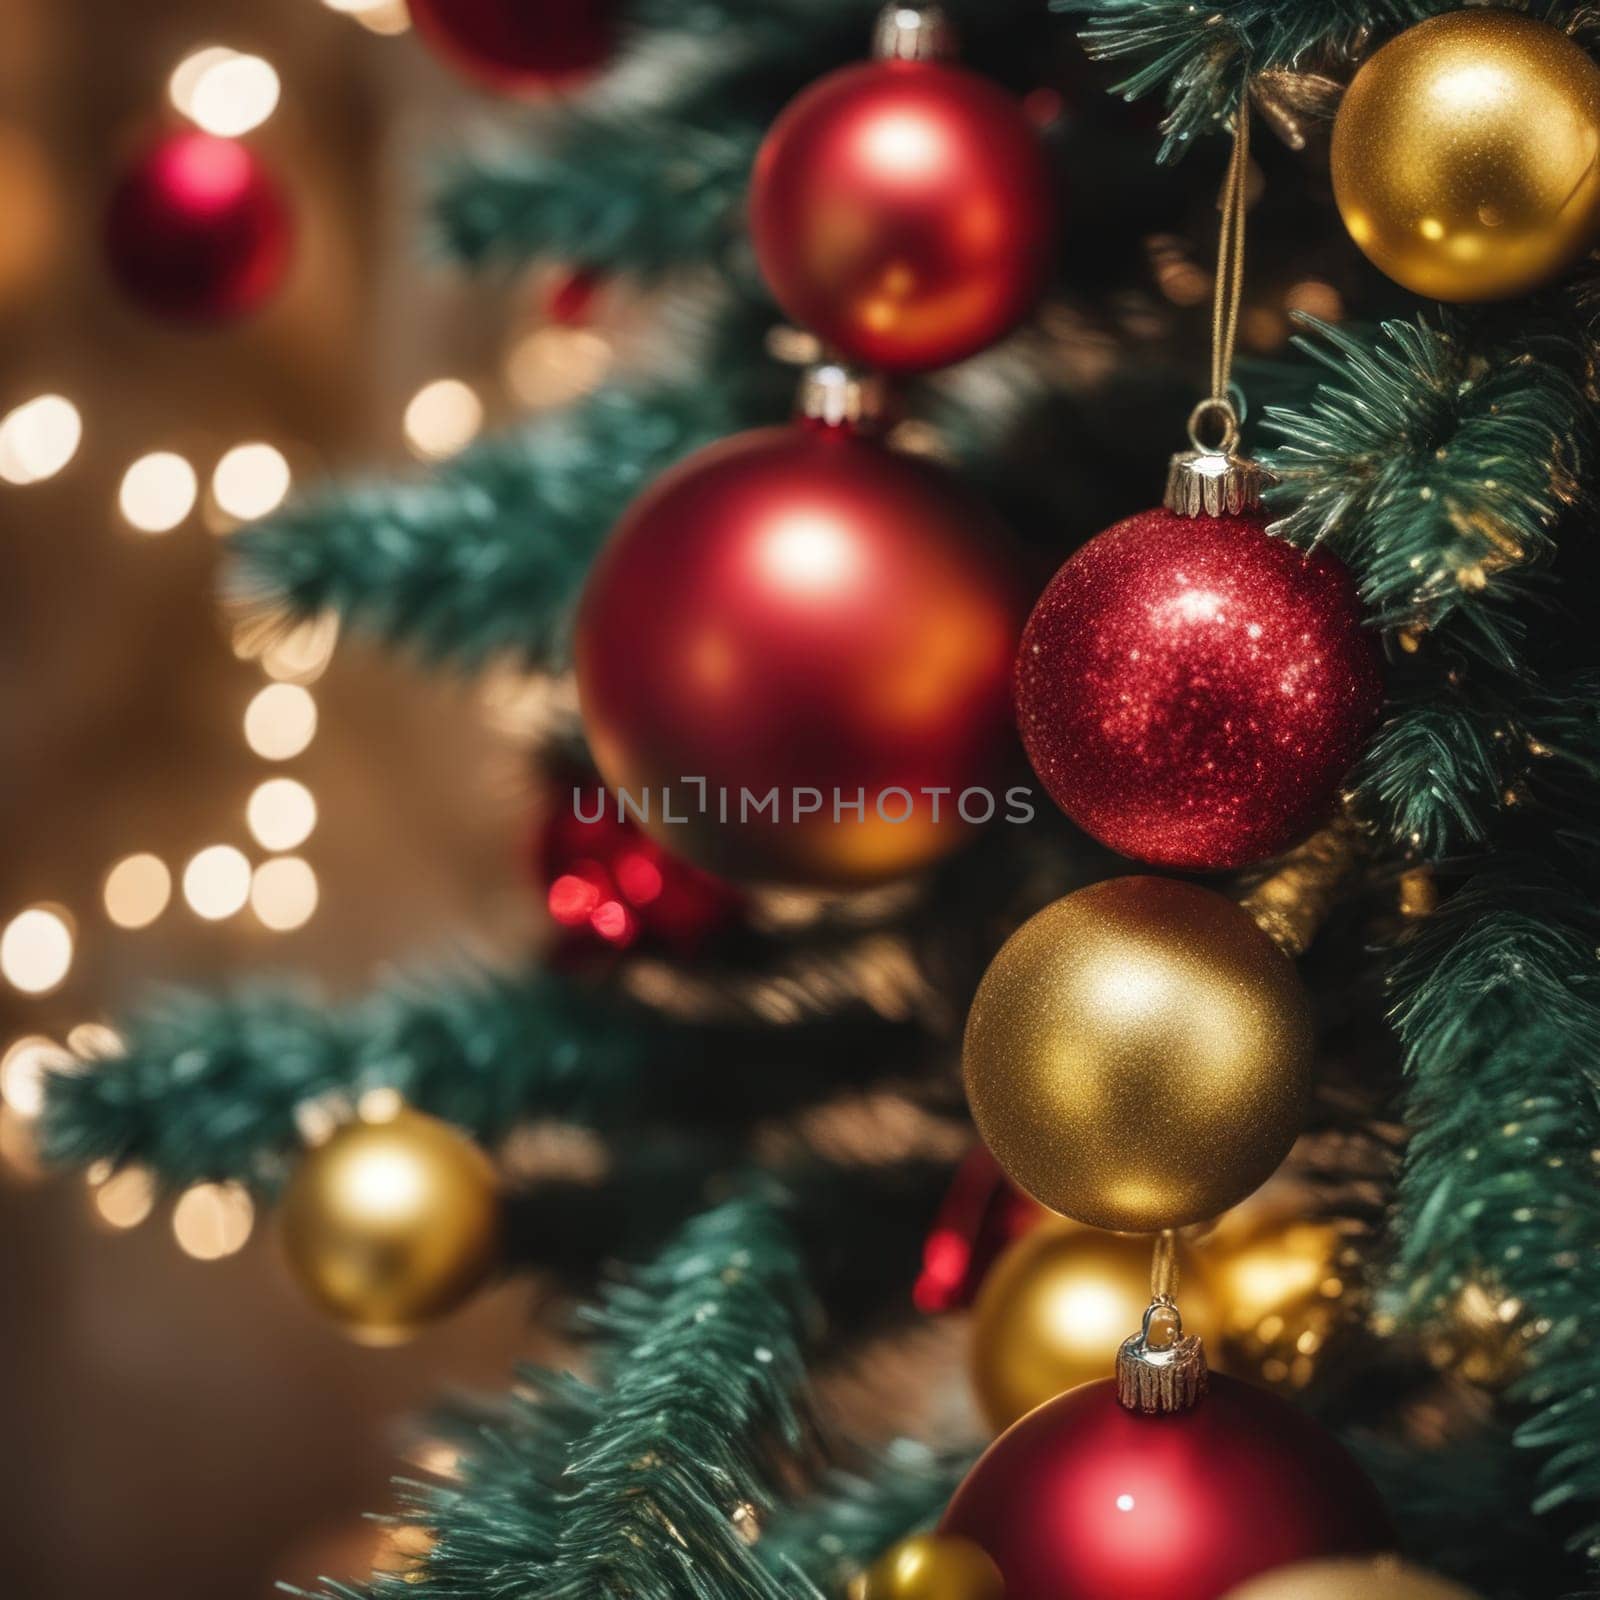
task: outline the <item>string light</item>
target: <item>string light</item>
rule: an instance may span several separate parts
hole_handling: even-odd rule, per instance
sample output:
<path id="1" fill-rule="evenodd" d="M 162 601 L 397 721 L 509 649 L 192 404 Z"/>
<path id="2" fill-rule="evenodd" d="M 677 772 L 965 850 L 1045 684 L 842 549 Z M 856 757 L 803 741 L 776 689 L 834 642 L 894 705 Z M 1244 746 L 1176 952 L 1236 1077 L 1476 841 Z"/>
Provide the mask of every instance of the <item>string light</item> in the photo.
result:
<path id="1" fill-rule="evenodd" d="M 470 386 L 458 379 L 442 378 L 427 384 L 414 395 L 404 411 L 404 433 L 414 454 L 426 460 L 440 460 L 456 454 L 475 438 L 483 423 L 483 405 Z"/>
<path id="2" fill-rule="evenodd" d="M 66 1047 L 79 1062 L 114 1059 L 125 1052 L 125 1040 L 114 1028 L 99 1022 L 84 1022 L 73 1027 L 66 1036 Z"/>
<path id="3" fill-rule="evenodd" d="M 507 357 L 505 371 L 508 385 L 519 400 L 530 407 L 551 408 L 568 404 L 593 390 L 605 376 L 614 354 L 610 342 L 602 335 L 590 329 L 548 326 L 539 328 L 518 342 Z"/>
<path id="4" fill-rule="evenodd" d="M 281 85 L 275 69 L 263 58 L 212 45 L 190 55 L 175 69 L 169 80 L 169 97 L 174 107 L 206 132 L 222 137 L 237 137 L 263 124 L 271 115 L 280 100 Z"/>
<path id="5" fill-rule="evenodd" d="M 159 917 L 170 902 L 172 887 L 170 871 L 158 857 L 148 853 L 137 853 L 123 858 L 113 865 L 107 874 L 103 889 L 103 899 L 108 918 L 118 927 L 132 930 L 147 927 Z"/>
<path id="6" fill-rule="evenodd" d="M 304 621 L 271 641 L 261 653 L 260 665 L 267 675 L 277 680 L 306 684 L 320 678 L 330 661 L 338 638 L 339 626 L 337 614 L 330 611 Z"/>
<path id="7" fill-rule="evenodd" d="M 282 453 L 270 444 L 251 442 L 235 446 L 222 456 L 213 473 L 211 488 L 216 505 L 229 516 L 243 522 L 267 515 L 281 504 L 289 493 L 292 477 L 288 462 Z"/>
<path id="8" fill-rule="evenodd" d="M 254 1223 L 254 1206 L 246 1190 L 236 1183 L 194 1185 L 179 1198 L 172 1219 L 173 1233 L 180 1248 L 191 1257 L 203 1261 L 217 1260 L 237 1252 L 248 1240 Z"/>
<path id="9" fill-rule="evenodd" d="M 222 920 L 237 913 L 245 904 L 249 896 L 251 881 L 250 865 L 244 854 L 232 846 L 216 845 L 199 851 L 186 866 L 183 877 L 183 891 L 185 899 L 195 914 L 206 920 Z"/>
<path id="10" fill-rule="evenodd" d="M 297 857 L 285 856 L 268 860 L 257 869 L 252 880 L 250 895 L 251 906 L 260 922 L 271 931 L 286 932 L 303 926 L 314 914 L 318 901 L 318 883 L 314 872 L 307 862 Z"/>
<path id="11" fill-rule="evenodd" d="M 198 495 L 198 481 L 194 469 L 186 459 L 172 452 L 154 452 L 135 461 L 124 474 L 119 493 L 119 506 L 124 519 L 136 530 L 150 534 L 160 534 L 172 531 L 191 513 Z"/>
<path id="12" fill-rule="evenodd" d="M 324 0 L 324 4 L 331 10 L 348 16 L 370 31 L 385 35 L 395 35 L 405 32 L 410 26 L 410 18 L 404 0 Z"/>
<path id="13" fill-rule="evenodd" d="M 99 1218 L 110 1227 L 121 1230 L 132 1229 L 148 1218 L 154 1208 L 156 1197 L 155 1185 L 149 1173 L 138 1167 L 128 1167 L 112 1174 L 92 1190 L 92 1200 L 95 1211 Z"/>
<path id="14" fill-rule="evenodd" d="M 252 699 L 245 712 L 244 727 L 246 741 L 254 753 L 266 760 L 288 760 L 302 753 L 310 743 L 316 731 L 317 717 L 315 702 L 307 690 L 298 684 L 274 683 L 260 690 Z"/>
<path id="15" fill-rule="evenodd" d="M 17 1115 L 29 1119 L 35 1118 L 43 1111 L 46 1074 L 51 1071 L 69 1069 L 73 1064 L 73 1057 L 63 1046 L 44 1036 L 32 1035 L 17 1039 L 0 1059 L 0 1100 Z"/>
<path id="16" fill-rule="evenodd" d="M 73 932 L 66 917 L 55 908 L 37 906 L 18 913 L 0 935 L 0 972 L 13 987 L 27 994 L 44 994 L 58 987 L 71 969 L 74 946 Z"/>
<path id="17" fill-rule="evenodd" d="M 0 479 L 18 486 L 44 481 L 61 471 L 74 458 L 82 437 L 82 420 L 76 407 L 64 397 L 47 393 L 21 404 L 0 419 Z"/>
<path id="18" fill-rule="evenodd" d="M 314 829 L 317 819 L 317 811 L 314 797 L 304 785 L 293 779 L 276 778 L 265 781 L 254 790 L 247 804 L 247 822 L 254 837 L 266 849 L 276 851 L 290 850 L 304 842 Z"/>

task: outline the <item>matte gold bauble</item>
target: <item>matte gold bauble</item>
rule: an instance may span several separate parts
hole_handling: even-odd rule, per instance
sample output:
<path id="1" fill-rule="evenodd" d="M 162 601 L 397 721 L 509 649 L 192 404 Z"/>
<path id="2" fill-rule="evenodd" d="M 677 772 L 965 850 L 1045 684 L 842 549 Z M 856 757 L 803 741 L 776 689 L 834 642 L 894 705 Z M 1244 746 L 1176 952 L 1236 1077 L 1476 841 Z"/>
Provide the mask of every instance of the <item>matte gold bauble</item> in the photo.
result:
<path id="1" fill-rule="evenodd" d="M 849 1585 L 847 1600 L 1004 1600 L 1004 1582 L 994 1562 L 977 1544 L 964 1538 L 927 1534 L 902 1539 Z"/>
<path id="2" fill-rule="evenodd" d="M 1600 69 L 1580 46 L 1555 27 L 1514 11 L 1486 6 L 1425 19 L 1382 47 L 1362 66 L 1344 96 L 1334 127 L 1331 155 L 1334 194 L 1351 238 L 1381 271 L 1418 294 L 1448 301 L 1486 301 L 1525 294 L 1552 280 L 1593 246 L 1600 227 Z"/>
<path id="3" fill-rule="evenodd" d="M 1389 1554 L 1372 1557 L 1342 1558 L 1298 1563 L 1258 1576 L 1229 1591 L 1223 1600 L 1478 1600 L 1471 1590 L 1421 1570 Z"/>
<path id="4" fill-rule="evenodd" d="M 1042 1224 L 1010 1247 L 992 1269 L 976 1302 L 972 1333 L 971 1368 L 975 1392 L 984 1416 L 997 1433 L 1038 1405 L 1079 1384 L 1111 1376 L 1122 1341 L 1138 1329 L 1151 1297 L 1152 1246 L 1148 1236 L 1111 1233 L 1058 1220 Z M 1185 1333 L 1199 1334 L 1211 1350 L 1218 1330 L 1212 1296 L 1187 1252 L 1179 1248 L 1180 1305 Z"/>
<path id="5" fill-rule="evenodd" d="M 443 1121 L 403 1109 L 389 1120 L 349 1122 L 303 1157 L 285 1193 L 279 1216 L 288 1263 L 312 1299 L 363 1342 L 391 1344 L 462 1303 L 487 1276 L 495 1260 L 498 1214 L 495 1171 L 486 1157 L 471 1140 Z"/>
<path id="6" fill-rule="evenodd" d="M 980 984 L 967 1024 L 964 1055 L 967 1094 L 980 1134 L 1013 1181 L 1053 1210 L 1093 1226 L 1122 1231 L 1155 1231 L 1210 1218 L 1242 1199 L 1270 1175 L 1301 1130 L 1308 1098 L 1313 1039 L 1309 999 L 1291 962 L 1235 903 L 1208 889 L 1158 877 L 1126 877 L 1091 885 L 1049 905 L 1018 930 L 996 956 Z"/>

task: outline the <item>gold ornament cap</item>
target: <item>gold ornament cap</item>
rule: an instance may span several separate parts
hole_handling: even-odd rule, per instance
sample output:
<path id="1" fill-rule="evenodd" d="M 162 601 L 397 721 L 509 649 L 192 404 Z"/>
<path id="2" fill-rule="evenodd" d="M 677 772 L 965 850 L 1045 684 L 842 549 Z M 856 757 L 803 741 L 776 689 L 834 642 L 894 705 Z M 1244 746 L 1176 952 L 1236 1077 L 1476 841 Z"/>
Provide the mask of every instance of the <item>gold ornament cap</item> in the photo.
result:
<path id="1" fill-rule="evenodd" d="M 1258 508 L 1268 475 L 1257 463 L 1237 454 L 1240 425 L 1231 401 L 1215 398 L 1202 401 L 1190 415 L 1188 430 L 1193 449 L 1171 456 L 1163 504 L 1169 510 L 1185 517 L 1235 515 Z M 1214 444 L 1206 444 L 1201 431 L 1210 418 L 1221 422 L 1220 439 Z"/>
<path id="2" fill-rule="evenodd" d="M 1118 1352 L 1116 1374 L 1118 1400 L 1126 1409 L 1148 1415 L 1169 1415 L 1190 1409 L 1204 1396 L 1208 1387 L 1208 1370 L 1200 1337 L 1183 1333 L 1182 1317 L 1173 1301 L 1164 1298 L 1155 1300 L 1146 1311 L 1140 1332 L 1127 1339 Z"/>
<path id="3" fill-rule="evenodd" d="M 887 408 L 887 391 L 882 375 L 864 371 L 836 362 L 823 362 L 807 368 L 802 376 L 796 400 L 796 412 L 801 418 L 830 427 L 873 428 L 883 421 Z"/>
<path id="4" fill-rule="evenodd" d="M 878 60 L 933 61 L 949 59 L 956 53 L 956 38 L 953 24 L 942 5 L 890 3 L 879 14 L 874 28 L 873 54 Z"/>

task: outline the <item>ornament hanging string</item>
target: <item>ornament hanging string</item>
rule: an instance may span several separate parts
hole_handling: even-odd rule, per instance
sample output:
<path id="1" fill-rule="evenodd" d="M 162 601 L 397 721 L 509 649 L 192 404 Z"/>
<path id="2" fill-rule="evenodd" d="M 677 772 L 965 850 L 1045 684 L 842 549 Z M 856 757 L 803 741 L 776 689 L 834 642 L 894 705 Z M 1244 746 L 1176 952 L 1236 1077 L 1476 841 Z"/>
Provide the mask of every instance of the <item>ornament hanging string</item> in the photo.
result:
<path id="1" fill-rule="evenodd" d="M 1219 201 L 1220 225 L 1213 303 L 1210 395 L 1196 406 L 1189 419 L 1189 434 L 1197 450 L 1214 449 L 1232 455 L 1239 440 L 1239 416 L 1229 393 L 1244 283 L 1247 197 L 1250 133 L 1250 106 L 1247 88 L 1237 110 L 1232 150 Z M 1223 433 L 1216 446 L 1207 446 L 1198 435 L 1203 421 L 1213 417 L 1221 420 Z"/>
<path id="2" fill-rule="evenodd" d="M 1178 1287 L 1179 1271 L 1177 1252 L 1177 1233 L 1170 1228 L 1157 1234 L 1154 1246 L 1151 1274 L 1151 1297 L 1155 1304 L 1171 1304 L 1175 1302 Z"/>

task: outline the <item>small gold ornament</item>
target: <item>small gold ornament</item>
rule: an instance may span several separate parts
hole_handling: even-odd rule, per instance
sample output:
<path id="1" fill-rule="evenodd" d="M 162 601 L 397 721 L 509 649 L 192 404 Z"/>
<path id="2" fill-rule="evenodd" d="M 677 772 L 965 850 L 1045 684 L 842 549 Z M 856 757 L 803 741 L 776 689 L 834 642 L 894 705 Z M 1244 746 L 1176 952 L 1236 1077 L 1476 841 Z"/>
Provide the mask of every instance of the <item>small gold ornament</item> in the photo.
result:
<path id="1" fill-rule="evenodd" d="M 1114 1372 L 1118 1351 L 1130 1331 L 1138 1327 L 1151 1298 L 1151 1242 L 1147 1236 L 1115 1234 L 1057 1219 L 1040 1225 L 1008 1248 L 991 1270 L 975 1305 L 970 1360 L 975 1393 L 984 1415 L 997 1434 L 1038 1405 L 1079 1384 L 1108 1377 Z M 1218 1326 L 1212 1296 L 1204 1277 L 1196 1273 L 1191 1256 L 1180 1247 L 1181 1290 L 1178 1296 L 1185 1328 L 1213 1348 Z"/>
<path id="2" fill-rule="evenodd" d="M 1389 1554 L 1369 1557 L 1341 1558 L 1297 1563 L 1256 1577 L 1229 1591 L 1223 1600 L 1478 1600 L 1471 1590 L 1421 1570 Z"/>
<path id="3" fill-rule="evenodd" d="M 1385 45 L 1363 64 L 1344 96 L 1334 127 L 1331 162 L 1335 198 L 1352 239 L 1380 270 L 1415 293 L 1446 301 L 1487 301 L 1525 294 L 1547 283 L 1578 260 L 1600 235 L 1600 69 L 1580 46 L 1556 27 L 1509 9 L 1485 6 L 1425 19 Z"/>
<path id="4" fill-rule="evenodd" d="M 972 1540 L 926 1533 L 902 1539 L 850 1584 L 846 1600 L 1004 1600 L 1004 1581 L 993 1560 Z"/>
<path id="5" fill-rule="evenodd" d="M 288 1263 L 310 1297 L 363 1343 L 393 1344 L 462 1303 L 484 1280 L 495 1261 L 498 1214 L 495 1169 L 480 1149 L 452 1125 L 404 1108 L 386 1121 L 350 1121 L 303 1157 L 286 1190 L 279 1215 Z"/>
<path id="6" fill-rule="evenodd" d="M 981 1135 L 1012 1180 L 1052 1210 L 1097 1227 L 1134 1232 L 1174 1228 L 1214 1216 L 1245 1197 L 1273 1172 L 1302 1128 L 1308 1097 L 1313 1038 L 1309 1000 L 1292 963 L 1236 904 L 1208 888 L 1158 877 L 1126 877 L 1091 885 L 1047 906 L 1014 934 L 991 963 L 974 1000 L 965 1035 L 964 1064 L 968 1098 Z"/>
<path id="7" fill-rule="evenodd" d="M 1341 1315 L 1346 1283 L 1340 1264 L 1344 1239 L 1332 1224 L 1291 1220 L 1266 1224 L 1234 1245 L 1218 1239 L 1207 1242 L 1207 1271 L 1220 1312 L 1222 1337 L 1237 1372 L 1249 1374 L 1268 1384 L 1292 1389 L 1305 1388 L 1315 1376 L 1319 1357 Z"/>

